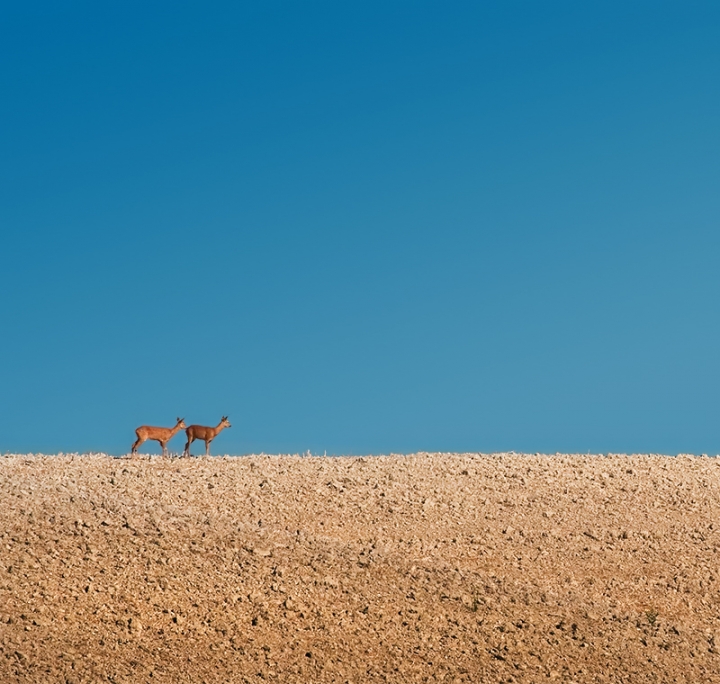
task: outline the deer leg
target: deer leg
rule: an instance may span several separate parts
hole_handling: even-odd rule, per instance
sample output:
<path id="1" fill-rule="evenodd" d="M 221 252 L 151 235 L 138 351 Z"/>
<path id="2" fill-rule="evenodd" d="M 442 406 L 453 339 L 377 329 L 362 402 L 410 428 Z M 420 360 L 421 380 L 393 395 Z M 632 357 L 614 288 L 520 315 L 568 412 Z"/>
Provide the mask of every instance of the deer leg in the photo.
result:
<path id="1" fill-rule="evenodd" d="M 131 455 L 135 455 L 139 447 L 145 440 L 138 436 L 138 438 L 133 444 L 131 448 Z"/>
<path id="2" fill-rule="evenodd" d="M 166 446 L 167 442 L 163 442 L 161 441 L 160 443 L 162 447 L 162 455 L 165 456 L 167 455 L 167 450 Z"/>
<path id="3" fill-rule="evenodd" d="M 188 437 L 188 440 L 185 446 L 184 450 L 183 455 L 190 455 L 189 451 L 190 445 L 194 440 L 194 438 L 192 437 Z"/>
<path id="4" fill-rule="evenodd" d="M 210 442 L 213 440 L 205 440 L 206 450 L 206 456 L 209 456 L 209 448 Z"/>

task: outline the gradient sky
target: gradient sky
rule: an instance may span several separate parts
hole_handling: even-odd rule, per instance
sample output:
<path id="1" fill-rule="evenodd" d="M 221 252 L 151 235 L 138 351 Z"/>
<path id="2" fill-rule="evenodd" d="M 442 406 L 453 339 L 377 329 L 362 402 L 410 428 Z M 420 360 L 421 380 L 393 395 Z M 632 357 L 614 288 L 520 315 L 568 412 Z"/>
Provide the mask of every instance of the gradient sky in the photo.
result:
<path id="1" fill-rule="evenodd" d="M 213 445 L 214 454 L 259 452 L 374 453 L 423 450 L 720 453 L 720 5 L 715 2 L 364 2 L 4 3 L 0 26 L 0 452 L 128 451 L 138 424 L 172 425 L 176 416 L 211 425 L 228 413 L 233 424 Z"/>

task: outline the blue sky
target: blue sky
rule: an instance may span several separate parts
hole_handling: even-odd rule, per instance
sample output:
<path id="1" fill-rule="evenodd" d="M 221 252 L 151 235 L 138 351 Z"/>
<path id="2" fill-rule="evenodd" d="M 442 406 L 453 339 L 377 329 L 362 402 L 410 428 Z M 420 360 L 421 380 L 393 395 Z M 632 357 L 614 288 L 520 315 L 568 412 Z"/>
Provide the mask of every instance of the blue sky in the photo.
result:
<path id="1" fill-rule="evenodd" d="M 172 425 L 176 416 L 209 425 L 228 413 L 234 426 L 215 440 L 214 453 L 325 451 L 337 454 L 451 450 L 720 452 L 718 269 L 720 253 L 720 6 L 713 2 L 465 3 L 367 1 L 360 3 L 7 3 L 0 22 L 0 321 L 0 451 L 128 451 L 138 424 Z"/>

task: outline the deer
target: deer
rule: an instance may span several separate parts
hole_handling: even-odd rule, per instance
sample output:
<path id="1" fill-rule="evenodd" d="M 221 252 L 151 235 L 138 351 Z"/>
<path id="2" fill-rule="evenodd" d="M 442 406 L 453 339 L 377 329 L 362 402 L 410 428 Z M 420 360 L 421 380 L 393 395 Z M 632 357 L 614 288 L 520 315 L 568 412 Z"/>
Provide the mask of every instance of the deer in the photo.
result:
<path id="1" fill-rule="evenodd" d="M 163 456 L 167 456 L 167 444 L 172 437 L 178 432 L 186 427 L 183 418 L 177 418 L 177 424 L 172 428 L 166 428 L 143 425 L 136 429 L 137 440 L 133 444 L 131 448 L 132 455 L 135 456 L 140 445 L 148 440 L 153 440 L 157 441 L 161 444 L 163 452 Z"/>
<path id="2" fill-rule="evenodd" d="M 190 455 L 189 451 L 191 443 L 197 439 L 204 440 L 206 448 L 206 456 L 209 456 L 209 446 L 213 439 L 225 428 L 231 427 L 228 417 L 224 416 L 216 427 L 209 427 L 197 425 L 191 425 L 186 429 L 187 441 L 183 454 Z"/>

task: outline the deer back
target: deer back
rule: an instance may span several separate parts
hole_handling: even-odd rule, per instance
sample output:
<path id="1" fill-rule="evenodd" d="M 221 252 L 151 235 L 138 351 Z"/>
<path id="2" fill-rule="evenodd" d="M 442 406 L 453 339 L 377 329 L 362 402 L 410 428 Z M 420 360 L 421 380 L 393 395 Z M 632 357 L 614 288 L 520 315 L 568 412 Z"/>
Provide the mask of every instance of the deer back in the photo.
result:
<path id="1" fill-rule="evenodd" d="M 196 425 L 190 425 L 186 430 L 186 435 L 190 438 L 198 439 L 202 440 L 214 437 L 215 435 L 215 429 L 211 427 Z"/>
<path id="2" fill-rule="evenodd" d="M 145 426 L 137 427 L 136 434 L 146 440 L 150 439 L 155 440 L 168 438 L 172 436 L 174 428 L 170 428 L 151 426 Z"/>

